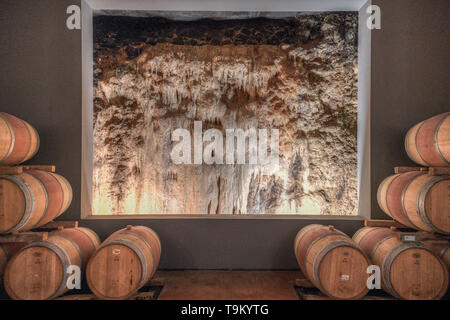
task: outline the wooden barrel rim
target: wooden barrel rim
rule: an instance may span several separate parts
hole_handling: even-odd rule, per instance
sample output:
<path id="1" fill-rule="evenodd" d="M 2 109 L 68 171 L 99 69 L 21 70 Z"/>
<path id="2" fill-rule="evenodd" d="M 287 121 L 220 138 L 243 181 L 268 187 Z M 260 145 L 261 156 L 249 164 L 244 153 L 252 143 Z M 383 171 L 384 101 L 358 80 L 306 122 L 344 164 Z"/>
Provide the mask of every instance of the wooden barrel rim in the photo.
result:
<path id="1" fill-rule="evenodd" d="M 143 241 L 150 252 L 153 259 L 153 266 L 152 275 L 155 271 L 156 272 L 157 267 L 156 262 L 156 257 L 154 253 L 154 250 L 151 246 L 146 239 L 138 234 L 131 232 L 124 231 L 119 233 L 118 232 L 117 236 L 124 234 L 133 236 Z M 119 238 L 113 238 L 116 239 L 121 239 Z M 108 242 L 109 244 L 109 241 Z"/>
<path id="2" fill-rule="evenodd" d="M 117 238 L 115 239 L 109 240 L 101 245 L 96 252 L 91 258 L 88 263 L 88 270 L 91 265 L 95 259 L 95 256 L 103 249 L 110 245 L 122 245 L 127 247 L 133 251 L 138 257 L 140 261 L 141 269 L 141 278 L 139 284 L 136 288 L 142 287 L 145 283 L 148 273 L 147 266 L 145 262 L 146 260 L 145 255 L 140 248 L 131 241 L 124 239 Z M 100 293 L 97 289 L 92 281 L 89 281 L 89 286 L 94 293 L 98 296 L 102 298 L 109 298 Z M 124 299 L 129 298 L 130 294 L 123 296 L 119 297 L 115 297 L 115 299 Z M 89 280 L 89 273 L 87 269 L 87 276 L 88 280 Z"/>
<path id="3" fill-rule="evenodd" d="M 404 216 L 411 225 L 412 226 L 418 229 L 421 229 L 416 225 L 414 224 L 408 215 L 405 206 L 405 199 L 406 193 L 409 187 L 413 182 L 415 180 L 420 177 L 421 177 L 426 174 L 424 173 L 420 174 L 418 174 L 411 179 L 405 186 L 402 191 L 401 198 L 401 202 L 402 212 Z"/>
<path id="4" fill-rule="evenodd" d="M 0 163 L 7 159 L 11 154 L 13 150 L 15 142 L 15 135 L 10 123 L 9 122 L 0 112 L 0 117 L 6 124 L 10 132 L 11 136 L 11 142 L 7 153 L 1 160 L 0 158 Z"/>
<path id="5" fill-rule="evenodd" d="M 57 290 L 49 299 L 53 299 L 63 294 L 66 288 L 68 277 L 67 270 L 71 263 L 70 258 L 66 251 L 62 247 L 55 243 L 47 241 L 43 241 L 41 242 L 35 242 L 28 245 L 23 248 L 24 249 L 32 247 L 44 247 L 51 250 L 57 255 L 61 262 L 63 267 L 63 278 L 61 282 L 60 286 Z"/>
<path id="6" fill-rule="evenodd" d="M 312 247 L 319 241 L 329 236 L 341 235 L 346 236 L 346 235 L 341 232 L 336 232 L 336 230 L 330 230 L 330 232 L 317 237 L 317 238 L 314 239 L 308 247 L 305 253 L 304 259 L 306 260 Z M 351 240 L 350 238 L 349 240 Z"/>
<path id="7" fill-rule="evenodd" d="M 438 136 L 439 130 L 442 124 L 450 115 L 450 113 L 447 113 L 447 115 L 442 117 L 435 129 L 433 140 L 436 151 L 440 158 L 448 165 L 450 165 L 450 163 L 443 155 L 439 147 L 438 142 Z"/>
<path id="8" fill-rule="evenodd" d="M 397 236 L 394 234 L 390 235 L 388 235 L 386 236 L 376 243 L 370 253 L 370 259 L 372 259 L 376 251 L 381 244 L 387 240 L 393 238 Z M 365 237 L 372 232 L 377 230 L 384 229 L 386 228 L 376 227 L 371 228 L 367 227 L 359 230 L 358 231 L 354 236 L 355 238 L 359 232 L 363 230 L 368 230 L 368 232 L 361 237 L 358 243 L 360 245 Z"/>
<path id="9" fill-rule="evenodd" d="M 406 134 L 404 142 L 404 148 L 407 154 L 407 155 L 410 159 L 414 159 L 411 154 L 409 148 L 408 144 L 409 140 L 409 136 L 411 135 L 411 132 L 415 126 L 415 125 L 409 129 Z"/>
<path id="10" fill-rule="evenodd" d="M 424 121 L 422 122 L 421 122 L 415 133 L 414 138 L 414 147 L 416 151 L 417 154 L 422 162 L 425 163 L 426 166 L 429 166 L 429 164 L 428 162 L 424 160 L 417 147 L 417 136 L 420 130 L 425 123 L 425 121 Z"/>
<path id="11" fill-rule="evenodd" d="M 12 182 L 19 187 L 19 189 L 23 192 L 25 199 L 25 205 L 24 214 L 18 224 L 5 232 L 6 233 L 11 233 L 17 231 L 25 225 L 31 218 L 34 207 L 34 202 L 33 193 L 31 192 L 31 188 L 26 182 L 26 181 L 18 177 L 11 175 L 0 175 L 0 179 L 1 178 L 8 180 Z"/>
<path id="12" fill-rule="evenodd" d="M 77 243 L 71 238 L 65 235 L 61 234 L 57 234 L 52 236 L 57 236 L 65 239 L 69 241 L 76 249 L 80 257 L 80 266 L 79 266 L 82 271 L 83 269 L 83 263 L 84 259 L 82 250 L 81 249 Z"/>
<path id="13" fill-rule="evenodd" d="M 413 243 L 402 243 L 398 245 L 393 247 L 386 255 L 383 261 L 382 270 L 383 268 L 382 276 L 385 284 L 394 296 L 398 298 L 402 298 L 396 291 L 393 286 L 390 278 L 391 266 L 393 262 L 397 257 L 401 253 L 407 250 L 412 248 L 417 249 L 421 249 L 426 251 L 433 255 L 432 251 L 422 244 L 415 242 Z M 442 291 L 446 292 L 447 288 L 443 288 L 436 297 L 432 297 L 433 299 L 442 295 Z M 442 267 L 442 261 L 438 260 L 441 265 Z M 446 268 L 442 270 L 446 270 Z"/>
<path id="14" fill-rule="evenodd" d="M 105 247 L 109 245 L 116 244 L 123 245 L 129 248 L 134 251 L 139 258 L 140 260 L 142 271 L 140 283 L 139 282 L 138 288 L 145 284 L 146 278 L 149 276 L 147 267 L 145 254 L 144 254 L 139 246 L 138 246 L 133 242 L 127 239 L 116 238 L 111 240 L 110 240 L 99 248 L 100 249 Z"/>
<path id="15" fill-rule="evenodd" d="M 325 293 L 329 296 L 335 296 L 332 295 L 324 289 L 320 281 L 319 274 L 319 268 L 321 264 L 322 259 L 332 250 L 336 248 L 345 246 L 356 249 L 362 254 L 370 266 L 370 261 L 365 253 L 360 250 L 357 245 L 351 242 L 342 240 L 331 243 L 327 244 L 327 245 L 320 249 L 315 258 L 313 264 L 313 273 L 314 279 L 318 287 L 318 289 Z M 362 294 L 360 293 L 353 297 L 348 299 L 355 299 L 353 298 L 358 297 Z"/>
<path id="16" fill-rule="evenodd" d="M 450 179 L 450 176 L 436 176 L 422 185 L 418 192 L 418 196 L 416 200 L 416 209 L 419 214 L 419 216 L 423 222 L 436 232 L 441 233 L 448 233 L 445 231 L 440 229 L 431 223 L 431 222 L 426 214 L 425 205 L 425 200 L 427 195 L 429 191 L 435 184 L 444 180 Z"/>

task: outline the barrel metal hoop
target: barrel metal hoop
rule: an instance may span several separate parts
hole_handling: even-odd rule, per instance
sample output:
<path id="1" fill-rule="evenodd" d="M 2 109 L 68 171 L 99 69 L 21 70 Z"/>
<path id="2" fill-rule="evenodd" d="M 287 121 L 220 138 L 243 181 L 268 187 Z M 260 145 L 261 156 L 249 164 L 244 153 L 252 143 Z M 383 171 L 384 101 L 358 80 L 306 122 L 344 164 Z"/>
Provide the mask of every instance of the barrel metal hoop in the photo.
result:
<path id="1" fill-rule="evenodd" d="M 391 274 L 390 273 L 392 264 L 395 259 L 402 252 L 411 248 L 417 248 L 427 250 L 428 252 L 432 252 L 428 248 L 421 244 L 416 242 L 411 243 L 403 243 L 399 244 L 391 249 L 386 255 L 383 261 L 382 272 L 382 276 L 385 284 L 391 292 L 389 292 L 398 298 L 402 297 L 397 293 L 392 285 L 390 278 Z"/>
<path id="2" fill-rule="evenodd" d="M 32 146 L 31 141 L 32 134 L 28 126 L 24 123 L 24 125 L 27 131 L 30 138 L 30 144 L 28 149 L 24 156 L 25 157 L 18 162 L 21 163 L 27 160 L 27 156 Z M 23 120 L 21 121 L 25 122 Z"/>
<path id="3" fill-rule="evenodd" d="M 438 142 L 438 133 L 440 128 L 442 124 L 446 119 L 446 118 L 450 116 L 450 113 L 448 114 L 440 120 L 436 128 L 434 133 L 433 140 L 436 151 L 441 159 L 447 164 L 445 165 L 450 165 L 450 163 L 443 155 L 439 147 Z"/>
<path id="4" fill-rule="evenodd" d="M 401 174 L 396 174 L 395 178 L 392 179 L 388 185 L 386 189 L 385 195 L 386 207 L 387 212 L 386 212 L 392 219 L 393 217 L 388 204 L 388 198 L 387 200 L 388 194 L 389 188 L 390 188 L 392 184 L 400 175 Z"/>
<path id="5" fill-rule="evenodd" d="M 423 125 L 424 125 L 425 121 L 423 121 L 419 126 L 416 131 L 414 138 L 414 146 L 416 150 L 416 152 L 422 162 L 427 166 L 429 166 L 429 163 L 424 160 L 417 147 L 417 136 L 419 132 Z"/>
<path id="6" fill-rule="evenodd" d="M 153 266 L 152 275 L 154 271 L 155 272 L 157 267 L 155 263 L 156 262 L 156 258 L 152 248 L 150 244 L 148 243 L 146 239 L 139 235 L 135 233 L 125 231 L 120 233 L 121 234 L 125 234 L 129 235 L 134 236 L 139 239 L 143 241 L 144 242 L 146 246 L 149 250 L 153 258 Z"/>
<path id="7" fill-rule="evenodd" d="M 294 244 L 294 252 L 297 257 L 297 249 L 298 245 L 304 237 L 313 227 L 314 226 L 322 226 L 318 224 L 314 224 L 306 226 L 303 228 L 308 228 L 307 230 L 303 232 L 299 239 L 299 234 L 304 230 L 302 229 L 297 233 Z"/>
<path id="8" fill-rule="evenodd" d="M 402 191 L 401 198 L 401 203 L 402 211 L 403 215 L 411 225 L 419 229 L 411 220 L 409 216 L 407 214 L 404 202 L 405 200 L 406 192 L 408 188 L 412 183 L 415 180 L 419 177 L 425 175 L 423 174 L 418 174 L 406 184 Z"/>
<path id="9" fill-rule="evenodd" d="M 410 128 L 407 132 L 407 133 L 405 137 L 404 144 L 404 148 L 407 154 L 410 159 L 414 159 L 413 158 L 410 152 L 408 145 L 409 135 L 410 137 L 411 132 L 414 127 L 414 126 Z"/>
<path id="10" fill-rule="evenodd" d="M 440 258 L 444 258 L 445 255 L 448 250 L 449 250 L 450 246 L 448 246 L 446 247 L 441 250 L 439 257 L 440 255 Z"/>
<path id="11" fill-rule="evenodd" d="M 36 145 L 36 149 L 32 155 L 31 154 L 29 159 L 33 158 L 37 153 L 40 147 L 41 141 L 40 142 L 40 137 L 36 129 L 29 123 L 27 124 L 31 127 L 32 127 L 36 134 L 37 143 Z"/>
<path id="12" fill-rule="evenodd" d="M 72 265 L 70 258 L 66 251 L 62 247 L 55 243 L 47 241 L 43 241 L 39 242 L 34 242 L 24 247 L 24 249 L 32 247 L 44 247 L 49 249 L 57 255 L 61 262 L 63 266 L 63 279 L 59 287 L 56 291 L 49 299 L 53 299 L 63 294 L 67 286 L 68 275 L 67 270 L 70 265 Z"/>
<path id="13" fill-rule="evenodd" d="M 303 258 L 303 259 L 305 262 L 305 270 L 306 268 L 306 259 L 308 256 L 311 249 L 314 245 L 315 244 L 319 241 L 329 236 L 336 235 L 341 235 L 344 233 L 339 233 L 334 230 L 322 235 L 313 240 L 307 249 Z"/>
<path id="14" fill-rule="evenodd" d="M 84 259 L 82 250 L 81 249 L 77 243 L 72 239 L 69 237 L 65 235 L 59 234 L 57 234 L 53 236 L 57 236 L 65 239 L 71 242 L 74 247 L 75 247 L 79 254 L 81 260 L 80 263 L 80 269 L 83 270 L 83 263 Z"/>
<path id="15" fill-rule="evenodd" d="M 366 234 L 362 236 L 359 242 L 360 244 L 361 242 L 367 235 L 368 234 L 373 231 L 380 229 L 380 227 L 374 227 L 368 228 L 367 226 L 367 229 L 366 228 L 362 228 L 360 229 L 353 235 L 352 239 L 354 242 L 356 238 L 363 230 L 367 230 L 368 229 L 369 230 Z"/>
<path id="16" fill-rule="evenodd" d="M 328 253 L 335 248 L 345 246 L 354 248 L 359 249 L 358 246 L 351 242 L 347 241 L 338 241 L 329 244 L 322 248 L 317 254 L 314 260 L 313 265 L 313 275 L 314 281 L 316 284 L 319 290 L 328 295 L 327 291 L 325 290 L 320 282 L 319 275 L 319 268 L 321 261 L 325 256 Z"/>
<path id="17" fill-rule="evenodd" d="M 142 273 L 142 277 L 140 282 L 137 288 L 141 288 L 145 284 L 148 274 L 147 266 L 145 262 L 146 258 L 144 254 L 140 248 L 133 243 L 133 242 L 126 239 L 117 238 L 115 239 L 114 239 L 104 243 L 99 249 L 107 246 L 112 244 L 116 244 L 123 245 L 129 248 L 134 251 L 139 258 L 141 263 Z"/>
<path id="18" fill-rule="evenodd" d="M 30 186 L 26 182 L 26 181 L 18 176 L 8 175 L 0 175 L 0 179 L 1 178 L 8 180 L 16 184 L 20 188 L 24 195 L 25 199 L 25 213 L 17 225 L 6 231 L 5 233 L 9 233 L 14 232 L 19 230 L 31 219 L 32 213 L 34 209 L 34 198 Z"/>
<path id="19" fill-rule="evenodd" d="M 9 122 L 5 117 L 0 114 L 0 118 L 3 119 L 7 126 L 10 132 L 11 136 L 11 142 L 7 153 L 1 160 L 0 158 L 0 163 L 7 159 L 11 154 L 14 148 L 15 142 L 15 135 L 10 123 Z"/>
<path id="20" fill-rule="evenodd" d="M 3 251 L 6 256 L 7 260 L 11 259 L 10 258 L 10 254 L 5 246 L 4 246 L 0 244 L 0 250 Z"/>
<path id="21" fill-rule="evenodd" d="M 371 254 L 370 253 L 371 260 L 375 254 L 376 251 L 381 244 L 388 240 L 392 238 L 396 238 L 398 236 L 394 235 L 390 235 L 388 236 L 383 238 L 375 244 L 374 249 L 373 247 Z"/>
<path id="22" fill-rule="evenodd" d="M 49 201 L 49 197 L 48 192 L 45 186 L 41 180 L 34 175 L 33 175 L 31 171 L 28 171 L 27 174 L 31 175 L 36 179 L 43 189 L 44 191 L 46 204 L 45 205 L 44 213 L 40 218 L 31 228 L 34 228 L 38 226 L 45 217 L 48 209 Z"/>
<path id="23" fill-rule="evenodd" d="M 427 194 L 432 187 L 437 183 L 444 180 L 449 179 L 450 179 L 450 176 L 445 175 L 443 176 L 436 176 L 434 177 L 425 184 L 419 189 L 418 196 L 416 200 L 416 209 L 422 221 L 427 225 L 433 230 L 439 233 L 445 233 L 445 231 L 441 230 L 432 224 L 425 212 L 425 201 Z"/>
<path id="24" fill-rule="evenodd" d="M 59 214 L 63 213 L 61 212 L 64 204 L 65 196 L 66 196 L 63 190 L 65 190 L 60 182 L 52 172 L 47 172 L 57 183 L 60 187 L 63 192 L 62 193 L 63 195 L 60 208 L 58 210 L 58 214 Z"/>
<path id="25" fill-rule="evenodd" d="M 92 232 L 92 235 L 96 238 L 98 245 L 96 244 L 92 238 L 81 228 L 76 228 L 76 230 L 82 233 L 88 238 L 92 245 L 95 251 L 97 247 L 98 246 L 102 243 L 101 242 L 99 236 L 94 232 Z"/>

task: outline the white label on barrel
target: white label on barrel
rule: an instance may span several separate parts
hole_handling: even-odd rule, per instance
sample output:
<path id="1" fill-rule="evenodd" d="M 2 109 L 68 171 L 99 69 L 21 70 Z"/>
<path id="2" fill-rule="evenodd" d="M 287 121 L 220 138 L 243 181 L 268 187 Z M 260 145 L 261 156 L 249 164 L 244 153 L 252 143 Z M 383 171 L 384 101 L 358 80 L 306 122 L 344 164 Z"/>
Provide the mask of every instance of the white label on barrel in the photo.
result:
<path id="1" fill-rule="evenodd" d="M 351 278 L 350 277 L 349 275 L 342 274 L 344 275 L 341 275 L 341 280 L 346 281 L 347 281 Z"/>
<path id="2" fill-rule="evenodd" d="M 120 249 L 113 249 L 112 252 L 112 254 L 117 255 L 121 254 L 120 253 Z"/>

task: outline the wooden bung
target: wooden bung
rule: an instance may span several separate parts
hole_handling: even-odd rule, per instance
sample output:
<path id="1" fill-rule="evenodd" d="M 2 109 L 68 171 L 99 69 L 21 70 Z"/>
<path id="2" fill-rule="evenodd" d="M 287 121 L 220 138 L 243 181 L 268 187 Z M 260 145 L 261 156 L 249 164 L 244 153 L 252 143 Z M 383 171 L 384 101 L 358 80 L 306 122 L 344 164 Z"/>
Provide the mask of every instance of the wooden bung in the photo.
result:
<path id="1" fill-rule="evenodd" d="M 40 142 L 38 133 L 30 124 L 12 115 L 0 111 L 0 165 L 10 165 L 19 164 L 32 158 L 38 151 Z"/>
<path id="2" fill-rule="evenodd" d="M 391 217 L 402 224 L 408 227 L 429 232 L 434 232 L 446 234 L 450 234 L 450 176 L 446 175 L 438 176 L 432 176 L 420 171 L 414 171 L 405 173 L 393 175 L 385 179 L 378 188 L 377 198 L 380 208 Z"/>
<path id="3" fill-rule="evenodd" d="M 67 291 L 68 267 L 74 265 L 83 270 L 87 262 L 100 244 L 98 237 L 93 230 L 85 228 L 75 228 L 71 229 L 65 229 L 52 232 L 46 241 L 34 242 L 26 246 L 10 259 L 6 267 L 4 278 L 4 284 L 6 291 L 11 298 L 17 300 L 43 300 L 56 298 Z"/>
<path id="4" fill-rule="evenodd" d="M 405 138 L 405 148 L 410 159 L 419 164 L 425 166 L 450 166 L 450 112 L 446 112 L 419 123 L 412 127 L 408 132 Z"/>
<path id="5" fill-rule="evenodd" d="M 393 296 L 401 299 L 414 300 L 429 300 L 440 299 L 447 291 L 449 280 L 448 272 L 444 262 L 420 242 L 401 242 L 398 238 L 396 232 L 387 228 L 376 228 L 364 227 L 356 232 L 352 239 L 369 255 L 373 263 L 381 268 L 382 285 L 385 290 Z"/>
<path id="6" fill-rule="evenodd" d="M 134 294 L 152 278 L 156 271 L 158 266 L 161 253 L 161 244 L 159 238 L 155 232 L 149 228 L 142 226 L 129 226 L 114 233 L 105 240 L 90 260 L 87 267 L 86 276 L 88 284 L 92 292 L 100 299 L 106 299 L 117 300 L 130 298 Z"/>
<path id="7" fill-rule="evenodd" d="M 30 170 L 18 175 L 0 175 L 0 233 L 9 233 L 28 230 L 42 226 L 48 223 L 59 216 L 67 210 L 71 203 L 72 199 L 72 188 L 66 179 L 58 174 L 39 170 Z"/>
<path id="8" fill-rule="evenodd" d="M 368 258 L 347 235 L 336 229 L 316 224 L 306 226 L 300 230 L 295 239 L 294 250 L 298 263 L 304 275 L 324 294 L 334 299 L 358 299 L 366 295 L 368 291 L 366 284 L 367 278 L 366 268 L 371 264 Z"/>

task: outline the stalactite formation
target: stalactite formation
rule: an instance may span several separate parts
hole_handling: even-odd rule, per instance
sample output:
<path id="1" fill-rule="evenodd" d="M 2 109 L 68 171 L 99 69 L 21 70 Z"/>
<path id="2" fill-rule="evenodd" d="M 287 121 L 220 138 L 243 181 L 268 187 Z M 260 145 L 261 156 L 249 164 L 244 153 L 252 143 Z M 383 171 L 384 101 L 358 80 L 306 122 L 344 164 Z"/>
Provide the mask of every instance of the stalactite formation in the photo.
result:
<path id="1" fill-rule="evenodd" d="M 281 19 L 265 19 L 175 21 L 159 18 L 139 18 L 111 16 L 97 16 L 94 20 L 94 148 L 93 214 L 235 214 L 320 214 L 355 215 L 357 211 L 357 13 L 300 14 Z M 184 128 L 194 132 L 194 121 L 202 121 L 203 130 L 217 129 L 225 135 L 226 129 L 274 128 L 279 130 L 279 168 L 270 174 L 264 174 L 259 166 L 249 164 L 175 165 L 169 156 L 174 145 L 171 135 L 176 128 Z"/>

